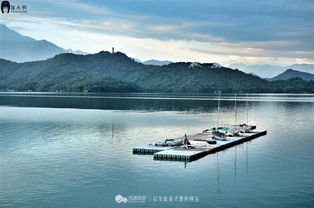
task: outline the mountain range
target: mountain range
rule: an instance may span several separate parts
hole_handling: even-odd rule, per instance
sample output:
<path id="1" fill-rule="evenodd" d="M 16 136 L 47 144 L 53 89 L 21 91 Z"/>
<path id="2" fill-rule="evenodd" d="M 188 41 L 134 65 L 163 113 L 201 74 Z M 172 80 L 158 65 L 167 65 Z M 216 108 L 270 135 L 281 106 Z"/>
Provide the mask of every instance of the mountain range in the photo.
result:
<path id="1" fill-rule="evenodd" d="M 292 78 L 296 78 L 297 77 L 307 81 L 313 80 L 314 82 L 314 74 L 303 72 L 302 72 L 295 70 L 291 69 L 287 69 L 286 71 L 268 80 L 272 81 L 281 80 L 287 80 Z"/>
<path id="2" fill-rule="evenodd" d="M 54 57 L 46 60 L 21 63 L 17 63 L 0 59 L 0 91 L 56 91 L 79 92 L 89 91 L 90 92 L 168 92 L 191 93 L 211 93 L 219 91 L 226 92 L 272 92 L 287 93 L 291 92 L 300 93 L 314 93 L 314 81 L 305 81 L 299 78 L 275 81 L 268 81 L 259 77 L 236 70 L 220 66 L 215 63 L 179 62 L 161 66 L 147 65 L 140 63 L 120 52 L 113 53 L 102 51 L 95 54 L 81 55 L 66 53 L 57 55 Z"/>
<path id="3" fill-rule="evenodd" d="M 0 41 L 1 47 L 0 54 L 0 58 L 17 62 L 22 62 L 40 60 L 44 60 L 52 57 L 58 54 L 64 53 L 87 54 L 87 53 L 80 51 L 73 51 L 70 49 L 64 49 L 46 40 L 36 40 L 30 37 L 24 36 L 9 28 L 5 24 L 0 24 Z M 228 67 L 235 69 L 238 69 L 244 72 L 253 74 L 259 76 L 263 78 L 270 78 L 282 73 L 287 69 L 291 69 L 314 74 L 314 65 L 310 64 L 295 64 L 283 67 L 284 66 L 268 65 L 258 65 L 236 64 L 232 64 Z M 158 65 L 156 66 L 166 65 L 172 63 L 171 61 L 161 61 L 153 59 L 142 62 L 139 59 L 133 58 L 138 62 L 148 65 Z"/>
<path id="4" fill-rule="evenodd" d="M 81 92 L 85 91 L 96 92 L 204 92 L 214 92 L 219 90 L 225 92 L 313 92 L 313 81 L 304 81 L 307 80 L 313 80 L 310 74 L 306 74 L 293 70 L 289 70 L 281 75 L 268 80 L 263 79 L 253 74 L 248 74 L 236 69 L 224 67 L 217 63 L 178 62 L 174 63 L 167 61 L 149 60 L 142 63 L 137 59 L 133 59 L 120 52 L 114 53 L 101 51 L 100 53 L 83 55 L 86 53 L 79 51 L 74 52 L 70 49 L 66 50 L 46 40 L 37 40 L 20 34 L 10 29 L 4 25 L 0 25 L 0 42 L 1 46 L 0 55 L 0 90 L 5 91 L 58 91 Z M 293 67 L 301 67 L 311 71 L 312 65 L 293 65 Z M 264 73 L 267 67 L 271 68 L 271 66 L 264 66 Z"/>
<path id="5" fill-rule="evenodd" d="M 69 53 L 83 54 L 87 54 L 81 51 L 73 51 L 70 49 L 64 49 L 46 40 L 36 40 L 30 37 L 24 36 L 10 29 L 4 24 L 0 24 L 0 43 L 1 47 L 0 54 L 0 58 L 17 62 L 22 62 L 38 60 L 44 60 L 52 57 L 58 54 L 70 52 Z"/>
<path id="6" fill-rule="evenodd" d="M 167 65 L 173 62 L 169 61 L 166 60 L 162 61 L 161 61 L 153 59 L 152 59 L 150 60 L 149 60 L 142 62 L 143 64 L 148 65 L 153 65 L 158 66 Z"/>
<path id="7" fill-rule="evenodd" d="M 262 78 L 267 78 L 269 79 L 278 75 L 282 73 L 288 69 L 292 69 L 297 70 L 303 72 L 312 73 L 313 75 L 314 71 L 314 65 L 312 64 L 293 64 L 288 66 L 268 65 L 257 65 L 239 64 L 230 64 L 229 67 L 234 69 L 238 69 L 244 72 L 254 74 Z"/>

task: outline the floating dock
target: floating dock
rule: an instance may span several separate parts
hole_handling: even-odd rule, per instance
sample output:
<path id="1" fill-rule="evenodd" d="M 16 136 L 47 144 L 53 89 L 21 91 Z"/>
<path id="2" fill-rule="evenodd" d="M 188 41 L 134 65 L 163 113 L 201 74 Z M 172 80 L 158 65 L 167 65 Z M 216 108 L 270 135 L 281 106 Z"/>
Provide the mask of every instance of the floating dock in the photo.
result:
<path id="1" fill-rule="evenodd" d="M 154 154 L 154 159 L 157 160 L 164 160 L 183 161 L 191 161 L 196 160 L 209 154 L 211 149 L 209 148 L 200 148 L 190 149 L 186 149 L 182 147 L 177 147 L 179 148 L 176 148 L 164 151 L 159 152 Z"/>
<path id="2" fill-rule="evenodd" d="M 215 144 L 211 144 L 207 146 L 201 147 L 188 148 L 184 145 L 178 146 L 153 146 L 155 145 L 142 146 L 133 148 L 133 154 L 152 154 L 155 160 L 166 160 L 179 161 L 190 162 L 196 160 L 205 156 L 209 154 L 217 152 L 236 145 L 253 139 L 267 134 L 267 130 L 255 130 L 256 126 L 252 126 L 251 131 L 247 133 L 240 133 L 236 136 L 228 136 L 223 139 L 215 140 L 218 142 Z M 193 135 L 189 135 L 188 137 L 190 141 L 207 141 L 205 140 L 212 137 L 211 131 L 207 131 L 209 132 L 205 132 Z M 176 140 L 185 138 L 183 137 L 174 139 Z"/>
<path id="3" fill-rule="evenodd" d="M 162 151 L 164 151 L 169 150 L 174 148 L 172 147 L 162 147 L 150 145 L 148 146 L 141 146 L 133 148 L 133 153 L 136 154 L 152 154 Z"/>

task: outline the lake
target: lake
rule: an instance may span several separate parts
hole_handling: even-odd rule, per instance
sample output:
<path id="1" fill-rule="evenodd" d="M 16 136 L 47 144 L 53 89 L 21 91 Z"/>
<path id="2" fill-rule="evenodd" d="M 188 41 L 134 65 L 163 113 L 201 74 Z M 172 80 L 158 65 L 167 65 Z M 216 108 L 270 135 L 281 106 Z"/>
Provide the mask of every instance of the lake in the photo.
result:
<path id="1" fill-rule="evenodd" d="M 221 95 L 220 110 L 217 111 L 217 95 L 193 94 L 69 94 L 44 93 L 0 93 L 0 207 L 21 208 L 93 207 L 97 208 L 110 207 L 283 207 L 314 207 L 314 95 L 278 94 L 237 94 L 237 123 L 245 123 L 248 115 L 249 124 L 256 125 L 258 129 L 267 129 L 267 135 L 189 163 L 154 160 L 152 155 L 133 155 L 132 148 L 136 146 L 145 145 L 162 139 L 197 133 L 207 128 L 217 125 L 218 119 L 220 124 L 235 124 L 235 100 L 232 94 Z M 117 194 L 129 200 L 125 203 L 116 203 Z"/>

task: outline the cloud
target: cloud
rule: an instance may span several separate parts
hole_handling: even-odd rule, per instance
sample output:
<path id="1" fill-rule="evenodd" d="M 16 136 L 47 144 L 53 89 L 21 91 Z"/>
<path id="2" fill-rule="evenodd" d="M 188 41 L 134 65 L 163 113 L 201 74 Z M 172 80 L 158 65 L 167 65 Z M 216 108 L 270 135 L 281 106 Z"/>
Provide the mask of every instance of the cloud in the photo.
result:
<path id="1" fill-rule="evenodd" d="M 189 34 L 196 34 L 200 36 L 205 36 L 218 37 L 232 42 L 243 41 L 264 41 L 287 40 L 296 40 L 313 41 L 313 16 L 314 2 L 302 0 L 297 2 L 286 0 L 280 0 L 274 1 L 268 0 L 260 1 L 238 0 L 231 0 L 224 3 L 219 0 L 208 1 L 204 0 L 187 1 L 185 0 L 159 1 L 143 0 L 132 1 L 126 0 L 104 1 L 91 1 L 88 3 L 84 3 L 77 1 L 35 1 L 31 0 L 30 3 L 33 8 L 32 15 L 43 17 L 63 18 L 73 22 L 79 22 L 84 21 L 95 26 L 105 22 L 111 22 L 117 25 L 121 24 L 124 25 L 128 24 L 137 29 L 137 32 L 133 31 L 130 35 L 137 37 L 153 37 L 157 39 L 190 39 L 195 38 L 195 35 L 189 36 Z M 111 27 L 111 32 L 121 33 L 126 32 L 130 32 L 128 27 L 123 28 L 119 27 Z M 200 40 L 207 41 L 207 39 L 201 39 Z"/>
<path id="2" fill-rule="evenodd" d="M 226 2 L 219 0 L 196 0 L 192 1 L 184 0 L 119 0 L 109 1 L 93 0 L 88 2 L 70 0 L 68 1 L 28 0 L 28 15 L 23 17 L 7 16 L 2 20 L 4 24 L 7 21 L 21 32 L 32 34 L 40 38 L 48 39 L 55 33 L 52 39 L 61 45 L 74 44 L 70 37 L 65 37 L 62 41 L 59 35 L 69 33 L 78 39 L 83 34 L 88 37 L 92 37 L 96 39 L 109 40 L 117 44 L 120 40 L 133 49 L 144 50 L 147 55 L 156 51 L 154 42 L 166 47 L 170 42 L 171 47 L 181 47 L 176 50 L 165 47 L 170 51 L 181 52 L 181 58 L 190 59 L 192 55 L 203 56 L 202 61 L 209 56 L 226 61 L 244 57 L 250 60 L 266 60 L 272 57 L 279 58 L 281 62 L 289 60 L 314 60 L 313 50 L 314 46 L 314 31 L 313 18 L 314 2 L 310 0 L 301 0 L 297 1 L 289 0 L 266 0 L 262 1 L 242 0 L 230 0 Z M 96 49 L 100 43 L 88 41 L 91 48 Z M 135 41 L 138 45 L 125 42 L 126 40 Z M 150 43 L 154 46 L 147 47 L 146 43 Z M 168 56 L 169 51 L 161 50 Z M 46 32 L 42 30 L 51 31 L 51 36 Z M 228 60 L 223 56 L 229 56 Z M 30 28 L 34 28 L 32 33 Z"/>

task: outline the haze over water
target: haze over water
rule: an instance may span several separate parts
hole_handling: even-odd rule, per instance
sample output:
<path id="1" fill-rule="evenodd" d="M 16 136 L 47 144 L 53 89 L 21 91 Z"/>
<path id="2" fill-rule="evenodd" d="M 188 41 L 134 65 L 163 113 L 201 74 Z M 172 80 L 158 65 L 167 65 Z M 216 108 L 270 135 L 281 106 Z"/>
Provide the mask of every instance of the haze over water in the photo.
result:
<path id="1" fill-rule="evenodd" d="M 249 94 L 247 106 L 245 94 L 237 96 L 237 123 L 245 123 L 247 110 L 249 115 L 249 124 L 256 125 L 258 129 L 266 129 L 269 134 L 215 154 L 210 155 L 190 163 L 153 160 L 153 155 L 133 155 L 132 148 L 159 140 L 197 133 L 207 128 L 217 125 L 219 115 L 219 124 L 235 124 L 234 95 L 221 95 L 221 111 L 217 113 L 217 95 L 193 94 L 87 94 L 0 93 L 0 207 L 30 207 L 34 208 L 53 207 L 215 207 L 312 207 L 314 203 L 314 129 L 314 95 L 270 94 Z M 114 197 L 119 194 L 125 197 L 134 196 L 147 196 L 146 203 L 128 202 L 124 204 L 117 204 Z M 193 197 L 194 201 L 184 202 L 169 202 L 169 198 L 174 196 Z M 155 197 L 166 197 L 168 201 L 151 201 Z"/>

